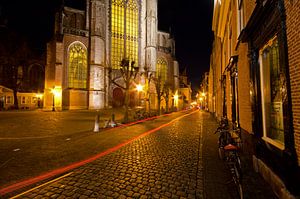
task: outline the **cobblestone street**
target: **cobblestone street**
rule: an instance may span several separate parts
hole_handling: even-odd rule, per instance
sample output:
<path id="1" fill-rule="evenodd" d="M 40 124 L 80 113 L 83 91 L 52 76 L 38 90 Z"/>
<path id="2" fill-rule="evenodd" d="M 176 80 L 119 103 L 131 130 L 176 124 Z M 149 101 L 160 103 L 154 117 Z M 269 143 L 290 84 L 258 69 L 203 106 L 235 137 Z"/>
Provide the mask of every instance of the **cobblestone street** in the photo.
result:
<path id="1" fill-rule="evenodd" d="M 216 125 L 215 121 L 209 113 L 197 111 L 192 114 L 188 114 L 181 118 L 173 120 L 169 125 L 145 136 L 138 138 L 116 151 L 85 165 L 70 171 L 62 176 L 51 181 L 33 188 L 20 194 L 15 197 L 22 198 L 234 198 L 233 191 L 233 184 L 228 183 L 230 177 L 228 174 L 223 162 L 218 159 L 217 152 L 217 136 L 213 134 Z M 261 180 L 260 176 L 255 175 L 255 184 L 247 184 L 245 198 L 275 198 L 266 184 Z M 128 132 L 137 127 L 134 126 L 130 127 L 126 127 Z"/>

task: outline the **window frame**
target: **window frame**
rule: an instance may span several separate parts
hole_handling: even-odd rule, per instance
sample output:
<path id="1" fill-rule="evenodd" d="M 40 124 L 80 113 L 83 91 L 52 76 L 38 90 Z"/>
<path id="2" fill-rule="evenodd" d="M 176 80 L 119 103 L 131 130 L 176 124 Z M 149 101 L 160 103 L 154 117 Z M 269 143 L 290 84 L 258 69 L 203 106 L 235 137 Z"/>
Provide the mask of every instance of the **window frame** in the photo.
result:
<path id="1" fill-rule="evenodd" d="M 267 91 L 267 95 L 271 95 L 272 91 L 273 91 L 271 85 L 271 80 L 270 79 L 267 85 L 266 82 L 266 74 L 271 75 L 271 70 L 273 70 L 273 68 L 270 63 L 270 59 L 268 63 L 269 64 L 267 67 L 269 67 L 266 72 L 266 67 L 263 61 L 263 54 L 266 49 L 273 46 L 274 45 L 274 41 L 277 40 L 277 49 L 278 47 L 277 62 L 279 69 L 280 67 L 281 62 L 280 51 L 280 41 L 277 34 L 270 38 L 263 47 L 259 49 L 259 72 L 260 70 L 259 77 L 260 81 L 261 103 L 261 107 L 262 113 L 261 111 L 262 119 L 262 139 L 276 147 L 280 149 L 280 150 L 284 150 L 286 146 L 285 145 L 285 125 L 284 116 L 285 118 L 284 112 L 284 108 L 283 101 L 281 101 L 281 119 L 279 115 L 279 118 L 283 126 L 282 133 L 282 140 L 280 141 L 275 141 L 277 140 L 271 138 L 268 134 L 270 133 L 272 119 L 271 121 L 271 108 L 270 106 L 269 109 L 269 114 L 267 114 L 267 109 L 266 105 L 267 101 L 266 93 Z M 272 101 L 271 97 L 269 97 L 270 105 L 271 106 L 272 103 L 276 103 L 278 101 Z M 284 87 L 287 87 L 286 83 Z M 270 53 L 267 55 L 270 56 Z M 269 90 L 265 89 L 268 88 Z M 267 124 L 270 123 L 269 125 Z"/>
<path id="2" fill-rule="evenodd" d="M 67 72 L 68 76 L 67 81 L 68 79 L 68 88 L 77 89 L 87 89 L 88 81 L 88 59 L 87 54 L 88 52 L 86 46 L 82 43 L 77 41 L 70 44 L 70 45 L 68 49 L 68 67 Z M 80 61 L 77 60 L 77 65 L 74 66 L 76 67 L 72 67 L 71 58 L 71 50 L 78 47 L 82 48 L 80 50 L 85 52 L 81 53 Z M 78 55 L 77 57 L 73 56 L 73 59 L 78 59 Z M 79 66 L 79 62 L 82 62 L 82 66 Z M 82 77 L 76 79 L 76 75 Z M 78 49 L 77 50 L 77 54 L 79 54 L 80 53 Z M 77 72 L 73 72 L 77 70 L 79 71 Z M 76 82 L 73 81 L 76 80 Z"/>
<path id="3" fill-rule="evenodd" d="M 110 50 L 111 56 L 110 60 L 112 69 L 120 69 L 121 61 L 125 58 L 132 62 L 139 63 L 140 47 L 140 1 L 136 0 L 127 0 L 129 1 L 121 0 L 114 0 L 111 3 L 110 11 L 111 9 L 110 24 L 111 31 L 110 42 Z M 135 3 L 131 9 L 126 6 L 130 5 L 132 6 L 132 3 Z M 135 25 L 134 20 L 137 20 Z M 118 15 L 114 15 L 115 12 Z"/>

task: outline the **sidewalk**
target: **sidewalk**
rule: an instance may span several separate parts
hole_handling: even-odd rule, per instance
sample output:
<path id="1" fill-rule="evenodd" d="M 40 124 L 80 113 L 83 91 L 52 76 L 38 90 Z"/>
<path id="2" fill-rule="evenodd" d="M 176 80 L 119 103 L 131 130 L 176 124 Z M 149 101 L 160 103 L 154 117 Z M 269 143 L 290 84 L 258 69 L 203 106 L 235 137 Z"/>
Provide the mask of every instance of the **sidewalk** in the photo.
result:
<path id="1" fill-rule="evenodd" d="M 231 176 L 223 161 L 219 159 L 217 146 L 218 140 L 218 135 L 213 133 L 217 127 L 217 123 L 211 115 L 207 121 L 206 129 L 203 130 L 204 134 L 203 151 L 204 173 L 204 181 L 205 199 L 219 199 L 238 198 L 234 195 L 236 194 L 234 184 L 231 180 Z M 244 199 L 275 199 L 277 198 L 270 187 L 259 174 L 254 171 L 252 164 L 251 158 L 242 153 L 241 156 L 243 177 L 242 182 L 244 195 Z"/>

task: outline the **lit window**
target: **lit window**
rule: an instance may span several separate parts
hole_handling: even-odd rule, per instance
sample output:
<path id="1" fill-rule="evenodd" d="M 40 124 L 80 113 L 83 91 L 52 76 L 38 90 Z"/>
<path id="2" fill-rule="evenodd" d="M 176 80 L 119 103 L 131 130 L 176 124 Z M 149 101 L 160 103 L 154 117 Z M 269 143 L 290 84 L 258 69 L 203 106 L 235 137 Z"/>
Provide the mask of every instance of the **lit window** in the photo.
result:
<path id="1" fill-rule="evenodd" d="M 79 88 L 83 89 L 87 88 L 87 50 L 79 43 L 75 43 L 70 47 L 69 52 L 69 62 L 68 73 L 68 77 L 69 83 L 68 81 L 69 88 Z"/>
<path id="2" fill-rule="evenodd" d="M 6 96 L 6 104 L 12 104 L 13 102 L 13 101 L 12 98 L 13 100 L 12 96 Z"/>
<path id="3" fill-rule="evenodd" d="M 37 97 L 32 97 L 32 104 L 36 104 L 37 102 Z"/>
<path id="4" fill-rule="evenodd" d="M 111 45 L 111 63 L 113 69 L 119 69 L 121 62 L 123 58 L 129 59 L 130 63 L 133 61 L 138 64 L 138 44 L 139 22 L 139 12 L 138 6 L 135 0 L 112 0 L 111 13 L 112 13 L 111 20 L 111 28 L 112 32 Z"/>
<path id="5" fill-rule="evenodd" d="M 159 77 L 160 77 L 162 83 L 164 84 L 167 80 L 167 62 L 163 59 L 161 58 L 157 60 L 156 76 Z"/>
<path id="6" fill-rule="evenodd" d="M 286 86 L 285 69 L 280 62 L 278 40 L 277 35 L 267 43 L 260 51 L 260 73 L 262 96 L 262 105 L 263 125 L 264 139 L 265 139 L 274 145 L 282 149 L 284 148 L 284 121 L 285 103 L 287 100 L 287 93 Z"/>
<path id="7" fill-rule="evenodd" d="M 26 104 L 26 98 L 27 97 L 23 96 L 21 98 L 21 104 Z"/>

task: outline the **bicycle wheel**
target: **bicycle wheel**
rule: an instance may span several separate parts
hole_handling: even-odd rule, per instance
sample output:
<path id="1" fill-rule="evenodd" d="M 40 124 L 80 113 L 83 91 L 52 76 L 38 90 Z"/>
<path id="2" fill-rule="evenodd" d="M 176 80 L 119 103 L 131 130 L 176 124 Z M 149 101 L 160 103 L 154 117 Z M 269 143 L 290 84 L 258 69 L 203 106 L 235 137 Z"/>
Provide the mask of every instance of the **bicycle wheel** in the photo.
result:
<path id="1" fill-rule="evenodd" d="M 225 159 L 225 155 L 224 148 L 223 147 L 219 147 L 218 150 L 219 157 L 222 161 L 223 160 Z"/>
<path id="2" fill-rule="evenodd" d="M 237 189 L 237 193 L 238 193 L 240 199 L 243 199 L 243 191 L 241 181 L 241 174 L 242 174 L 240 169 L 238 165 L 236 164 L 233 165 L 234 169 L 233 178 Z"/>
<path id="3" fill-rule="evenodd" d="M 242 170 L 241 161 L 239 156 L 236 152 L 235 156 L 236 154 L 236 164 L 235 162 L 237 170 L 239 178 L 239 181 L 243 180 L 242 179 Z"/>
<path id="4" fill-rule="evenodd" d="M 225 145 L 224 134 L 222 134 L 219 136 L 219 140 L 218 144 L 219 142 L 218 150 L 219 158 L 222 160 L 226 159 L 225 158 L 225 154 L 224 147 Z"/>
<path id="5" fill-rule="evenodd" d="M 237 186 L 238 191 L 239 195 L 239 198 L 242 199 L 243 199 L 243 192 L 242 185 L 239 183 Z"/>

